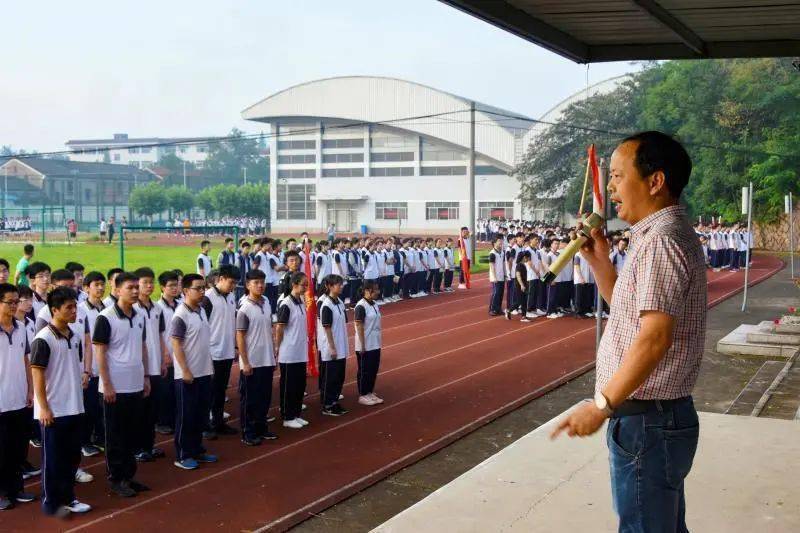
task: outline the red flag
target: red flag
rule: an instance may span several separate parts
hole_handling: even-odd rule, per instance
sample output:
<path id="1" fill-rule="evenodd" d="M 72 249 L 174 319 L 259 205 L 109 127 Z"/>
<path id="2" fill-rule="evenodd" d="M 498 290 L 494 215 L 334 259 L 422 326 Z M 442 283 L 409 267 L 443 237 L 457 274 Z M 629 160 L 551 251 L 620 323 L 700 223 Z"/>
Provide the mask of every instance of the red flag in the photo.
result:
<path id="1" fill-rule="evenodd" d="M 602 192 L 600 189 L 600 173 L 596 158 L 596 152 L 595 145 L 591 144 L 588 150 L 589 161 L 592 174 L 593 193 L 597 202 L 601 209 L 603 208 L 603 197 Z"/>
<path id="2" fill-rule="evenodd" d="M 304 250 L 305 254 L 304 269 L 308 282 L 308 286 L 305 297 L 306 309 L 308 344 L 307 350 L 308 358 L 308 367 L 310 375 L 314 377 L 318 377 L 317 358 L 316 333 L 316 326 L 317 308 L 315 298 L 314 283 L 311 265 L 311 249 L 309 240 L 307 238 L 304 243 Z"/>
<path id="3" fill-rule="evenodd" d="M 471 288 L 470 277 L 470 270 L 468 261 L 468 257 L 465 244 L 463 237 L 459 237 L 459 244 L 461 259 L 461 267 L 467 289 Z"/>

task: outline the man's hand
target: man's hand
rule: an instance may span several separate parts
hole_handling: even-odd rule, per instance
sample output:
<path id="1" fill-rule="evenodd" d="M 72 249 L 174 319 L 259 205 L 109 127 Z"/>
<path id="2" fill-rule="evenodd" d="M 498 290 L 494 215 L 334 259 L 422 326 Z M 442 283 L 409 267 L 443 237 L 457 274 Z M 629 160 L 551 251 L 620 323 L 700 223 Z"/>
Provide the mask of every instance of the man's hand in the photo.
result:
<path id="1" fill-rule="evenodd" d="M 601 427 L 607 416 L 604 412 L 597 408 L 594 402 L 588 401 L 576 409 L 560 422 L 556 428 L 551 434 L 551 439 L 555 439 L 565 430 L 569 437 L 579 436 L 584 437 L 594 434 Z"/>
<path id="2" fill-rule="evenodd" d="M 189 384 L 193 383 L 194 377 L 190 370 L 186 368 L 183 372 L 182 381 L 187 384 Z"/>
<path id="3" fill-rule="evenodd" d="M 90 376 L 88 372 L 84 372 L 82 375 L 82 389 L 87 389 L 89 384 Z"/>
<path id="4" fill-rule="evenodd" d="M 33 401 L 34 397 L 32 392 L 28 392 L 26 396 L 26 407 L 30 409 L 33 405 Z"/>
<path id="5" fill-rule="evenodd" d="M 104 391 L 103 394 L 104 401 L 107 403 L 114 403 L 116 399 L 116 395 L 114 387 L 109 383 L 104 383 L 103 386 Z"/>
<path id="6" fill-rule="evenodd" d="M 150 395 L 151 389 L 151 385 L 149 376 L 144 376 L 144 380 L 143 397 L 146 398 Z"/>
<path id="7" fill-rule="evenodd" d="M 336 360 L 337 358 L 337 354 L 335 350 L 332 350 L 329 355 L 331 360 Z"/>
<path id="8" fill-rule="evenodd" d="M 251 376 L 253 373 L 253 369 L 251 365 L 247 362 L 241 366 L 241 372 L 246 376 Z"/>
<path id="9" fill-rule="evenodd" d="M 40 416 L 39 421 L 46 427 L 51 426 L 54 422 L 54 416 L 52 411 L 48 406 L 40 409 Z"/>
<path id="10" fill-rule="evenodd" d="M 591 264 L 597 261 L 609 261 L 609 256 L 610 250 L 608 242 L 601 228 L 591 228 L 591 235 L 592 239 L 588 240 L 581 248 L 581 252 L 583 256 Z M 579 223 L 579 230 L 581 226 Z"/>

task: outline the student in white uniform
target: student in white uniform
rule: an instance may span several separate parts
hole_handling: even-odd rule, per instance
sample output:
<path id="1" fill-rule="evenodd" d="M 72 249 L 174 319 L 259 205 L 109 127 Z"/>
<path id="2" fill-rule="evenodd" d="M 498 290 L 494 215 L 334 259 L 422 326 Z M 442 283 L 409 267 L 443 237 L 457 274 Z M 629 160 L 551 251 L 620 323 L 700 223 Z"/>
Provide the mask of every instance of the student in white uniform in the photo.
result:
<path id="1" fill-rule="evenodd" d="M 50 266 L 42 262 L 33 262 L 26 268 L 26 273 L 30 282 L 30 286 L 33 291 L 33 309 L 32 318 L 35 320 L 41 310 L 46 307 L 47 301 L 47 297 L 51 282 L 51 270 Z"/>
<path id="2" fill-rule="evenodd" d="M 176 394 L 176 415 L 175 438 L 176 455 L 175 466 L 182 469 L 191 470 L 198 468 L 198 463 L 213 463 L 218 461 L 217 455 L 209 454 L 202 444 L 202 432 L 207 428 L 210 405 L 213 368 L 210 347 L 211 334 L 206 312 L 201 306 L 205 289 L 205 279 L 198 274 L 188 274 L 182 278 L 184 301 L 176 310 L 171 323 L 171 336 Z"/>
<path id="3" fill-rule="evenodd" d="M 364 283 L 363 296 L 356 305 L 354 311 L 355 333 L 355 349 L 358 365 L 357 382 L 360 404 L 370 406 L 380 404 L 384 401 L 374 394 L 375 384 L 380 365 L 381 345 L 381 314 L 379 308 L 375 303 L 380 294 L 380 287 L 373 281 Z"/>
<path id="4" fill-rule="evenodd" d="M 42 425 L 43 487 L 42 507 L 45 514 L 63 516 L 69 513 L 86 513 L 92 507 L 76 499 L 74 489 L 75 477 L 81 456 L 80 447 L 83 407 L 82 395 L 83 349 L 82 337 L 75 334 L 69 324 L 75 321 L 77 313 L 77 296 L 72 289 L 61 287 L 53 290 L 47 297 L 52 316 L 51 323 L 37 334 L 31 346 L 31 366 L 34 391 L 34 416 Z"/>
<path id="5" fill-rule="evenodd" d="M 578 252 L 573 259 L 574 265 L 575 306 L 577 316 L 591 317 L 594 316 L 595 293 L 595 278 L 587 260 Z"/>
<path id="6" fill-rule="evenodd" d="M 78 303 L 85 301 L 87 297 L 87 293 L 83 290 L 84 286 L 84 276 L 85 268 L 82 264 L 75 262 L 67 262 L 64 268 L 72 273 L 74 278 L 73 288 L 76 292 L 78 299 Z"/>
<path id="7" fill-rule="evenodd" d="M 502 249 L 503 243 L 502 237 L 497 237 L 493 243 L 493 247 L 488 256 L 489 266 L 489 280 L 491 284 L 491 293 L 489 307 L 489 314 L 492 316 L 502 316 L 502 303 L 504 288 L 506 284 L 506 275 L 505 270 L 506 260 L 505 255 Z"/>
<path id="8" fill-rule="evenodd" d="M 201 251 L 198 255 L 196 263 L 197 273 L 203 276 L 204 278 L 210 275 L 213 268 L 213 264 L 211 259 L 208 254 L 210 247 L 210 242 L 207 240 L 203 240 L 200 245 L 201 247 Z"/>
<path id="9" fill-rule="evenodd" d="M 98 391 L 99 383 L 99 371 L 96 358 L 92 357 L 88 386 L 84 389 L 85 431 L 82 441 L 82 453 L 84 457 L 91 457 L 99 454 L 101 450 L 105 448 L 105 432 L 103 424 L 102 407 L 102 401 Z M 106 280 L 102 273 L 95 271 L 87 273 L 83 280 L 85 293 L 88 297 L 78 305 L 78 312 L 83 314 L 88 328 L 89 340 L 93 334 L 97 318 L 105 307 L 102 300 L 105 289 Z"/>
<path id="10" fill-rule="evenodd" d="M 36 500 L 34 495 L 24 491 L 23 478 L 23 467 L 27 457 L 28 439 L 30 424 L 28 409 L 32 404 L 33 393 L 32 380 L 29 361 L 30 347 L 25 324 L 16 320 L 15 314 L 20 297 L 15 286 L 5 282 L 0 284 L 0 327 L 5 335 L 0 341 L 0 510 L 11 509 L 17 503 L 26 503 Z"/>
<path id="11" fill-rule="evenodd" d="M 139 298 L 134 308 L 144 319 L 146 334 L 147 359 L 145 371 L 150 381 L 150 394 L 144 399 L 143 410 L 144 428 L 142 434 L 142 441 L 137 452 L 136 459 L 140 462 L 150 462 L 165 455 L 163 450 L 155 446 L 155 427 L 162 401 L 163 381 L 166 377 L 168 364 L 170 357 L 165 345 L 164 336 L 166 325 L 162 307 L 155 304 L 151 299 L 155 284 L 155 274 L 149 267 L 138 268 L 133 274 L 139 278 Z"/>
<path id="12" fill-rule="evenodd" d="M 452 287 L 454 268 L 455 268 L 454 257 L 453 242 L 452 238 L 447 238 L 446 245 L 442 250 L 445 266 L 443 281 L 444 283 L 443 292 L 454 292 Z"/>
<path id="13" fill-rule="evenodd" d="M 227 435 L 235 435 L 239 432 L 225 423 L 224 418 L 225 394 L 229 383 L 232 364 L 235 356 L 235 322 L 236 304 L 233 293 L 239 276 L 238 268 L 231 265 L 225 265 L 219 269 L 219 276 L 215 285 L 205 292 L 205 297 L 201 304 L 205 312 L 210 329 L 210 351 L 213 362 L 213 372 L 209 428 L 204 434 L 204 438 L 211 440 L 215 439 L 218 434 Z"/>
<path id="14" fill-rule="evenodd" d="M 17 289 L 19 296 L 19 302 L 15 313 L 15 317 L 25 328 L 29 345 L 32 343 L 35 335 L 34 322 L 30 316 L 32 310 L 33 298 L 33 293 L 29 286 L 23 285 L 17 285 Z M 27 430 L 24 436 L 27 442 L 34 434 L 34 427 L 37 428 L 36 436 L 40 439 L 40 430 L 38 422 L 33 417 L 33 404 L 26 407 Z M 32 465 L 28 460 L 28 448 L 26 447 L 25 461 L 23 463 L 22 473 L 24 481 L 40 474 L 41 469 Z"/>
<path id="15" fill-rule="evenodd" d="M 103 305 L 106 307 L 112 307 L 116 303 L 117 297 L 117 290 L 115 284 L 115 280 L 116 276 L 124 272 L 121 268 L 115 267 L 108 271 L 106 275 L 107 283 L 109 290 L 109 295 L 103 299 Z"/>
<path id="16" fill-rule="evenodd" d="M 306 305 L 304 299 L 309 281 L 305 274 L 299 271 L 292 274 L 290 280 L 291 289 L 289 295 L 282 300 L 278 309 L 275 341 L 280 369 L 280 408 L 283 419 L 283 426 L 292 429 L 300 429 L 309 423 L 300 417 L 306 384 L 306 370 L 308 359 L 308 342 Z"/>
<path id="17" fill-rule="evenodd" d="M 346 369 L 346 361 L 349 354 L 349 344 L 346 326 L 347 320 L 344 303 L 340 300 L 343 284 L 341 277 L 334 275 L 329 275 L 323 280 L 324 292 L 318 302 L 319 314 L 317 328 L 317 344 L 321 362 L 319 379 L 320 399 L 322 406 L 322 414 L 329 416 L 342 416 L 348 412 L 340 405 L 339 400 L 344 382 Z"/>
<path id="18" fill-rule="evenodd" d="M 174 314 L 180 304 L 178 299 L 181 289 L 179 277 L 176 271 L 170 270 L 161 273 L 158 279 L 161 291 L 161 296 L 156 304 L 161 310 L 165 326 L 162 336 L 166 353 L 166 373 L 161 381 L 162 389 L 160 393 L 161 399 L 155 431 L 163 435 L 170 435 L 174 433 L 176 404 L 175 397 L 174 370 L 172 344 L 170 334 L 170 328 Z"/>
<path id="19" fill-rule="evenodd" d="M 119 298 L 114 306 L 104 309 L 97 318 L 92 338 L 100 376 L 99 392 L 104 397 L 103 413 L 106 436 L 106 462 L 111 491 L 122 497 L 133 497 L 149 488 L 134 479 L 137 469 L 136 453 L 143 439 L 144 427 L 144 398 L 150 394 L 150 383 L 147 374 L 147 356 L 145 318 L 133 308 L 139 297 L 139 280 L 133 273 L 123 273 L 114 278 Z"/>
<path id="20" fill-rule="evenodd" d="M 264 296 L 265 284 L 265 274 L 259 270 L 248 272 L 246 280 L 246 296 L 239 307 L 236 317 L 236 342 L 238 347 L 240 372 L 239 383 L 242 442 L 248 446 L 258 446 L 265 440 L 274 440 L 278 436 L 268 430 L 267 417 L 271 401 L 273 376 L 275 365 L 272 330 L 272 310 L 268 301 Z"/>
<path id="21" fill-rule="evenodd" d="M 618 240 L 615 249 L 611 252 L 610 257 L 612 264 L 613 264 L 618 275 L 621 271 L 624 266 L 627 254 L 627 248 L 628 240 L 623 238 Z"/>

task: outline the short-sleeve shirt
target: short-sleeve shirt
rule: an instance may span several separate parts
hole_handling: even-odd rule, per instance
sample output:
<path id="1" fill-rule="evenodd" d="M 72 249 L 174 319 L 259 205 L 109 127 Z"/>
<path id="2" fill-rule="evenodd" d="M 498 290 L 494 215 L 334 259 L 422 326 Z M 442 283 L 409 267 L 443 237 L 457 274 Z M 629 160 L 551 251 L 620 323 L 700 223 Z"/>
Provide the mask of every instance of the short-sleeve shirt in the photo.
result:
<path id="1" fill-rule="evenodd" d="M 44 369 L 45 377 L 45 391 L 46 399 L 54 417 L 60 417 L 80 414 L 84 412 L 82 383 L 83 339 L 81 335 L 76 335 L 73 330 L 68 328 L 68 335 L 66 336 L 49 324 L 36 335 L 31 346 L 31 366 Z M 37 397 L 34 402 L 34 419 L 41 419 L 40 402 Z"/>
<path id="2" fill-rule="evenodd" d="M 602 390 L 619 367 L 641 327 L 641 313 L 649 311 L 659 311 L 672 316 L 675 321 L 672 345 L 652 373 L 632 396 L 636 399 L 674 399 L 690 395 L 697 379 L 705 344 L 707 291 L 705 262 L 699 242 L 681 206 L 670 206 L 650 215 L 633 226 L 627 258 L 614 287 L 609 321 L 598 348 L 596 390 Z"/>
<path id="3" fill-rule="evenodd" d="M 162 357 L 161 348 L 161 343 L 162 335 L 165 330 L 165 325 L 163 313 L 163 309 L 159 306 L 151 302 L 149 307 L 144 306 L 141 302 L 137 302 L 134 307 L 139 315 L 143 315 L 146 334 L 147 362 L 146 375 L 151 376 L 156 376 L 161 374 Z"/>
<path id="4" fill-rule="evenodd" d="M 381 314 L 378 306 L 373 302 L 362 298 L 356 305 L 354 309 L 354 321 L 362 323 L 364 330 L 364 343 L 362 344 L 357 332 L 354 339 L 356 352 L 371 351 L 380 349 L 382 341 L 381 322 Z"/>
<path id="5" fill-rule="evenodd" d="M 194 377 L 209 376 L 213 374 L 213 365 L 210 350 L 210 329 L 204 308 L 192 309 L 183 302 L 174 313 L 172 320 L 170 332 L 172 337 L 180 340 L 184 351 L 187 366 Z M 179 364 L 174 364 L 174 379 L 178 380 L 184 378 L 182 369 Z"/>
<path id="6" fill-rule="evenodd" d="M 236 329 L 245 333 L 245 342 L 249 363 L 253 367 L 275 366 L 275 362 L 272 335 L 272 312 L 268 300 L 262 296 L 260 301 L 255 301 L 249 297 L 244 298 L 238 310 L 236 317 Z"/>
<path id="7" fill-rule="evenodd" d="M 29 286 L 30 284 L 29 280 L 25 271 L 29 264 L 29 260 L 24 256 L 20 258 L 16 266 L 16 272 L 20 273 L 18 285 Z"/>
<path id="8" fill-rule="evenodd" d="M 12 328 L 10 332 L 0 328 L 0 383 L 0 413 L 19 410 L 26 406 L 28 388 L 26 364 L 27 356 L 30 352 L 29 342 L 25 325 L 16 319 L 12 319 Z"/>
<path id="9" fill-rule="evenodd" d="M 96 320 L 91 343 L 106 345 L 106 358 L 109 376 L 116 393 L 131 393 L 143 391 L 145 371 L 143 359 L 143 347 L 146 337 L 145 316 L 132 308 L 130 317 L 117 305 L 102 310 Z M 103 380 L 101 378 L 98 389 L 100 393 L 104 392 Z"/>
<path id="10" fill-rule="evenodd" d="M 277 324 L 284 324 L 283 338 L 278 350 L 278 357 L 279 363 L 303 363 L 308 361 L 308 338 L 306 306 L 302 298 L 296 298 L 290 294 L 279 303 L 277 315 Z"/>

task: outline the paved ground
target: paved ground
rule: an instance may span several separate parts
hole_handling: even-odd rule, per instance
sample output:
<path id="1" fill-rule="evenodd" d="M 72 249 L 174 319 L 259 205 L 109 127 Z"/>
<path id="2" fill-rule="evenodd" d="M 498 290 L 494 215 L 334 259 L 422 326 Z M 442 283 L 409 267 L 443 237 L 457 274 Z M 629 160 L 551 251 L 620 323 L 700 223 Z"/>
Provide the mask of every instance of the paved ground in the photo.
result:
<path id="1" fill-rule="evenodd" d="M 297 532 L 369 531 L 420 500 L 565 410 L 578 401 L 591 395 L 594 379 L 593 370 L 479 429 L 449 446 L 317 515 L 294 528 Z M 791 305 L 797 305 L 800 294 L 789 279 L 788 268 L 773 277 L 748 290 L 748 305 L 746 313 L 741 312 L 742 295 L 737 295 L 719 304 L 709 312 L 705 357 L 695 393 L 695 402 L 699 410 L 715 413 L 732 413 L 747 414 L 784 364 L 765 364 L 764 358 L 736 357 L 715 353 L 716 341 L 743 322 L 756 323 L 777 318 Z M 800 368 L 798 363 L 764 409 L 762 416 L 789 419 L 794 417 L 800 403 Z"/>

